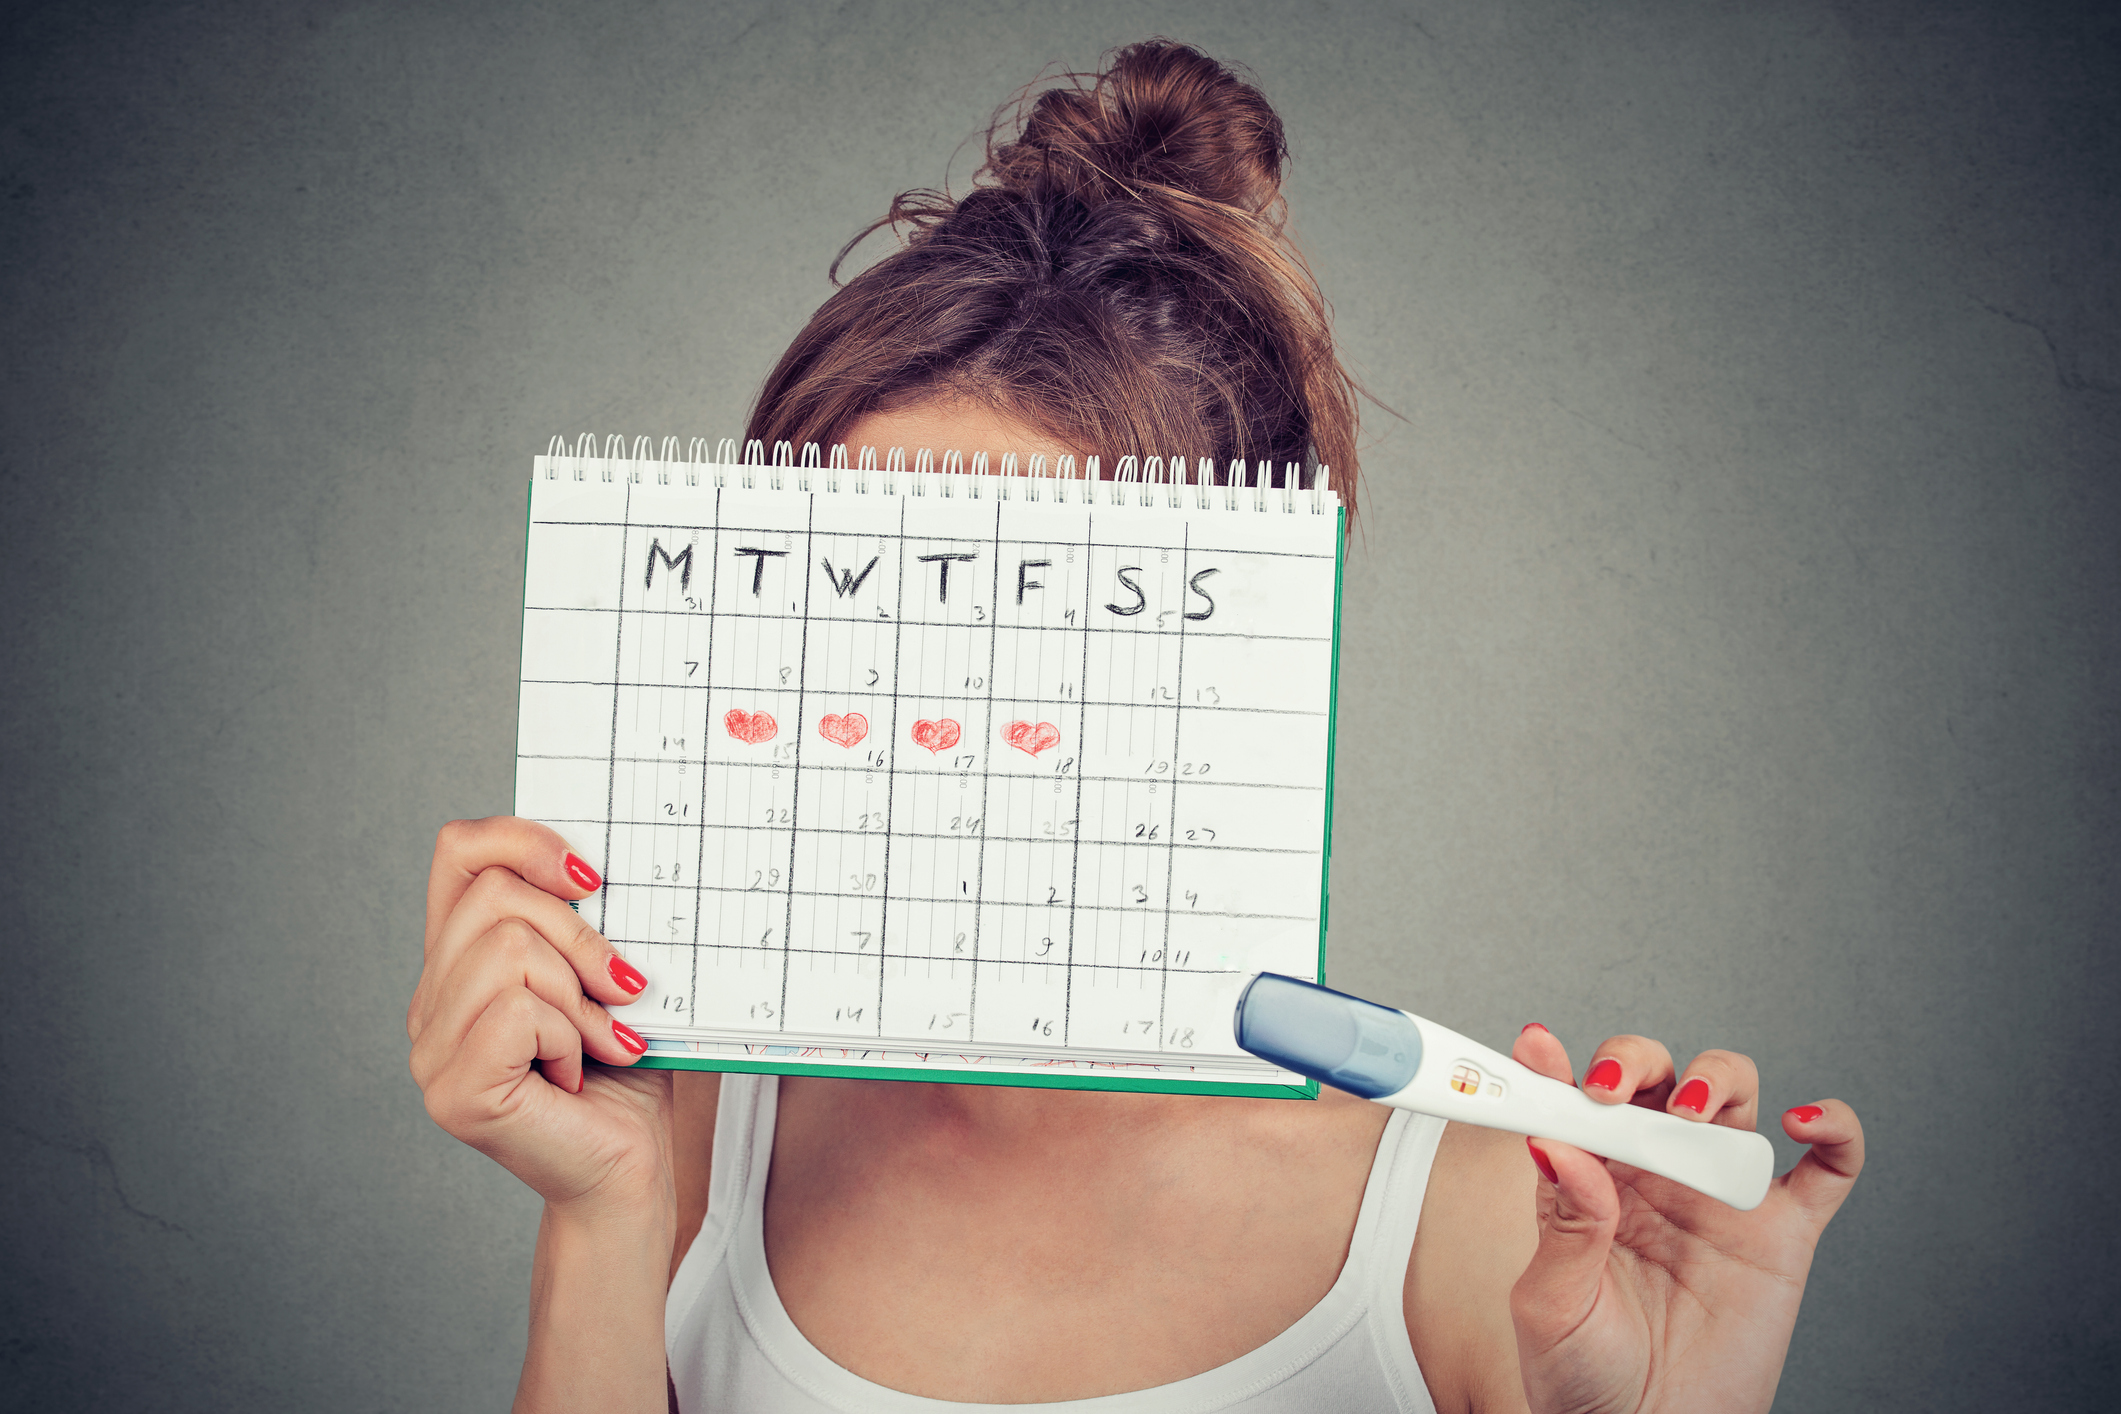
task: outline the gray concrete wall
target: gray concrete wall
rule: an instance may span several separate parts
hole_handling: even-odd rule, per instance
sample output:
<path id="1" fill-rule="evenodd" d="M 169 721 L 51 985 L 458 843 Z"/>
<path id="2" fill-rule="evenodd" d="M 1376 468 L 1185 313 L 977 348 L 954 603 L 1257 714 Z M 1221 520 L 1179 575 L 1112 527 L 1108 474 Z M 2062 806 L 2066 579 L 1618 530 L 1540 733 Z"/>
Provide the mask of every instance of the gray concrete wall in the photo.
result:
<path id="1" fill-rule="evenodd" d="M 421 877 L 436 824 L 508 806 L 523 476 L 553 431 L 730 435 L 770 360 L 821 297 L 830 254 L 900 188 L 929 183 L 998 99 L 1041 67 L 1161 30 L 1252 66 L 1292 132 L 1291 205 L 1363 377 L 1402 416 L 1370 419 L 1365 520 L 1349 572 L 1331 976 L 1500 1042 L 1537 1017 L 1580 1048 L 1624 1028 L 1758 1056 L 1772 1106 L 1838 1093 L 1867 1118 L 1873 1166 L 1824 1245 L 1777 1408 L 1808 1411 L 2088 1410 L 2116 1403 L 2116 1015 L 2117 554 L 2121 515 L 2121 37 L 2112 8 L 1999 4 L 1083 3 L 11 6 L 0 42 L 0 460 L 6 929 L 0 1404 L 8 1408 L 377 1410 L 499 1407 L 518 1363 L 535 1203 L 512 1179 L 430 1126 L 405 1070 L 402 1012 L 417 972 Z"/>

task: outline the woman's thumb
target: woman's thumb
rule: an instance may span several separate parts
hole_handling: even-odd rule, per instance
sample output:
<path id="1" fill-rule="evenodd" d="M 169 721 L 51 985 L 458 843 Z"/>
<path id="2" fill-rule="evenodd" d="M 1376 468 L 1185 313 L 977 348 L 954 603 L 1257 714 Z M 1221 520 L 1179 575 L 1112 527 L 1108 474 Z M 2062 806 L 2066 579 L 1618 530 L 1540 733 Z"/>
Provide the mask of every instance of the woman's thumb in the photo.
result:
<path id="1" fill-rule="evenodd" d="M 1535 1255 L 1512 1289 L 1511 1306 L 1521 1358 L 1543 1355 L 1583 1325 L 1597 1301 L 1604 1269 L 1617 1227 L 1619 1200 L 1613 1181 L 1600 1158 L 1556 1141 L 1527 1139 L 1531 1155 L 1541 1174 L 1537 1195 L 1540 1238 Z"/>

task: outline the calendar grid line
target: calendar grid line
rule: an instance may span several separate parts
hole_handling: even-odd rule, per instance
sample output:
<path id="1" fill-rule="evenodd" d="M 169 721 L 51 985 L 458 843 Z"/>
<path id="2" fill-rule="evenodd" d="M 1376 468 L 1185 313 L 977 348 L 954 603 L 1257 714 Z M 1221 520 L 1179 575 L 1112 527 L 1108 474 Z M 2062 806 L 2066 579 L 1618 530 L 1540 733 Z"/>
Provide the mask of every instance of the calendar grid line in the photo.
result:
<path id="1" fill-rule="evenodd" d="M 980 836 L 976 864 L 976 882 L 974 891 L 973 954 L 974 970 L 968 996 L 968 1029 L 976 1030 L 978 1019 L 978 968 L 982 924 L 984 920 L 984 887 L 987 840 L 987 823 L 992 775 L 991 769 L 983 768 L 981 774 Z M 989 635 L 990 656 L 988 672 L 985 676 L 987 695 L 985 705 L 986 730 L 993 729 L 994 677 L 998 651 L 999 634 Z M 990 604 L 999 605 L 1000 530 L 1001 510 L 998 500 L 996 504 L 993 576 L 990 591 Z M 1078 818 L 1076 830 L 1079 839 L 1080 823 Z"/>
<path id="2" fill-rule="evenodd" d="M 797 672 L 796 736 L 790 802 L 791 829 L 788 866 L 784 878 L 789 887 L 783 933 L 783 964 L 777 1029 L 786 1030 L 788 974 L 788 949 L 792 944 L 796 844 L 799 838 L 803 735 L 800 730 L 803 698 L 807 687 L 809 610 L 811 577 L 807 572 L 812 542 L 809 526 L 815 523 L 815 497 L 814 493 L 807 498 L 804 562 L 806 566 L 803 613 Z"/>
<path id="3" fill-rule="evenodd" d="M 895 690 L 899 679 L 903 642 L 904 556 L 900 555 L 897 594 L 898 620 L 894 628 L 892 681 L 894 686 L 892 697 L 892 737 L 895 742 L 898 726 L 898 697 Z M 885 856 L 882 881 L 883 899 L 879 923 L 879 953 L 888 951 L 890 918 L 891 856 L 891 831 L 885 831 Z M 887 788 L 886 823 L 895 818 L 895 771 L 896 747 L 886 754 Z M 882 1037 L 885 1000 L 884 976 L 880 967 L 875 1018 L 878 1036 Z M 902 536 L 906 511 L 905 501 L 901 500 L 899 508 Z"/>
<path id="4" fill-rule="evenodd" d="M 693 691 L 708 691 L 707 683 L 663 683 L 623 680 L 522 678 L 523 685 L 541 685 Z M 1330 714 L 1322 709 L 1256 707 L 1233 704 L 1194 703 L 1192 711 L 1219 711 L 1324 718 Z M 1133 710 L 1169 710 L 1178 704 L 1148 701 L 1132 702 L 1104 699 L 1069 699 L 1070 705 Z M 887 692 L 874 687 L 835 689 L 835 695 L 847 697 L 882 698 L 924 697 L 937 701 L 951 701 L 949 694 Z M 781 693 L 788 689 L 775 686 L 721 684 L 720 690 L 731 692 Z M 1003 697 L 1005 702 L 1058 706 L 1035 696 Z M 991 691 L 988 700 L 990 710 L 994 699 Z"/>
<path id="5" fill-rule="evenodd" d="M 1163 969 L 1159 992 L 1157 1046 L 1158 1051 L 1166 1050 L 1171 914 L 1172 894 L 1175 886 L 1177 794 L 1181 779 L 1175 770 L 1170 782 L 1170 811 L 1167 829 L 1167 872 L 1164 902 L 1164 927 L 1159 959 Z M 1188 620 L 1182 612 L 1179 625 L 1178 658 L 1174 673 L 1173 742 L 1172 760 L 1175 768 L 1182 757 L 1182 715 L 1184 708 L 1185 628 Z M 1182 534 L 1180 584 L 1190 587 L 1189 570 L 1190 526 L 1189 521 Z"/>
<path id="6" fill-rule="evenodd" d="M 614 687 L 612 704 L 610 745 L 607 757 L 607 794 L 604 863 L 609 869 L 612 859 L 613 828 L 610 821 L 616 814 L 616 775 L 618 740 L 619 693 Z M 622 554 L 619 565 L 618 586 L 619 616 L 615 623 L 614 642 L 614 679 L 621 677 L 624 633 L 623 608 L 628 567 Z M 630 483 L 625 491 L 622 503 L 621 545 L 629 534 L 631 490 Z M 612 895 L 608 887 L 603 892 L 599 910 L 599 923 L 608 926 Z"/>
<path id="7" fill-rule="evenodd" d="M 1294 783 L 1235 780 L 1218 777 L 1195 776 L 1189 779 L 1193 785 L 1231 788 L 1287 790 L 1323 794 L 1325 786 Z M 659 764 L 681 766 L 701 764 L 701 758 L 648 756 L 644 757 L 617 757 L 618 762 L 637 764 Z M 579 761 L 603 761 L 604 756 L 569 753 L 525 753 L 518 753 L 518 760 Z M 753 769 L 781 769 L 780 763 L 768 761 L 745 761 L 711 758 L 705 763 L 718 767 L 741 767 Z M 1146 775 L 1078 774 L 1078 780 L 1107 784 L 1145 781 Z M 847 766 L 811 763 L 805 770 L 874 774 L 877 768 L 870 766 Z M 932 775 L 938 779 L 972 775 L 977 773 L 941 771 L 931 773 L 908 771 L 909 775 Z M 1045 779 L 1032 773 L 997 772 L 1013 779 Z"/>
<path id="8" fill-rule="evenodd" d="M 1135 1048 L 1089 1045 L 1065 1048 L 1051 1043 L 1025 1043 L 977 1038 L 940 1044 L 931 1038 L 890 1036 L 888 1046 L 875 1046 L 859 1033 L 838 1033 L 816 1028 L 797 1031 L 785 1042 L 775 1032 L 736 1027 L 701 1028 L 710 1034 L 695 1036 L 684 1026 L 656 1026 L 646 1033 L 651 1039 L 679 1042 L 712 1040 L 764 1050 L 781 1046 L 844 1052 L 852 1056 L 871 1056 L 901 1049 L 926 1055 L 1023 1059 L 1028 1061 L 1085 1062 L 1102 1069 L 1134 1069 L 1163 1073 L 1246 1068 L 1270 1073 L 1278 1068 L 1241 1051 L 1199 1051 L 1195 1059 L 1151 1057 Z"/>
<path id="9" fill-rule="evenodd" d="M 787 950 L 794 956 L 826 957 L 865 965 L 871 961 L 945 963 L 974 967 L 1066 970 L 1066 963 L 989 956 L 976 962 L 963 954 L 900 953 L 884 954 L 867 952 L 851 954 L 839 949 L 795 947 Z M 615 945 L 694 948 L 699 951 L 758 955 L 767 952 L 778 954 L 781 949 L 763 949 L 741 943 L 675 943 L 665 940 L 619 937 L 606 939 Z M 1151 973 L 1160 971 L 1157 965 L 1078 961 L 1072 966 L 1081 971 Z M 1246 968 L 1179 968 L 1184 976 L 1219 976 L 1244 975 Z"/>
<path id="10" fill-rule="evenodd" d="M 1110 634 L 1173 637 L 1181 630 L 1111 626 L 1087 623 L 1081 627 L 1049 624 L 980 622 L 957 623 L 915 619 L 920 626 L 950 628 L 965 631 L 1002 631 Z M 726 621 L 796 621 L 799 615 L 780 613 L 750 613 L 739 611 L 711 614 L 698 610 L 655 610 L 639 608 L 627 611 L 642 616 L 670 616 L 700 619 L 717 618 Z M 1330 635 L 1277 634 L 1195 629 L 1190 636 L 1235 641 L 1331 643 Z M 615 614 L 619 609 L 593 605 L 525 605 L 525 613 L 570 613 Z M 817 622 L 840 623 L 882 623 L 882 619 L 870 619 L 855 615 L 818 615 Z"/>
<path id="11" fill-rule="evenodd" d="M 1073 844 L 1071 855 L 1071 884 L 1069 900 L 1062 1044 L 1069 1044 L 1072 1028 L 1072 988 L 1076 930 L 1076 897 L 1079 891 L 1080 856 L 1081 852 L 1083 773 L 1080 768 L 1086 751 L 1087 713 L 1078 712 L 1078 741 Z M 1083 569 L 1084 597 L 1083 623 L 1086 629 L 1089 623 L 1091 596 L 1091 572 L 1094 559 L 1094 515 L 1086 513 Z M 1089 634 L 1083 634 L 1081 666 L 1077 682 L 1085 691 L 1088 687 Z"/>
<path id="12" fill-rule="evenodd" d="M 1068 904 L 998 898 L 989 901 L 997 908 L 1076 910 L 1091 913 L 1154 915 L 1160 910 L 1138 903 L 1106 904 L 1079 901 Z M 1181 916 L 1259 921 L 1308 921 L 1313 915 L 1191 908 Z M 878 902 L 879 895 L 856 890 L 794 889 L 793 897 Z M 963 899 L 945 895 L 900 894 L 897 901 L 903 904 L 940 905 L 962 903 Z M 785 892 L 779 887 L 769 890 L 729 885 L 704 885 L 706 891 L 724 894 L 774 895 Z M 654 883 L 636 880 L 618 880 L 622 887 L 647 889 L 655 887 Z M 668 939 L 655 943 L 659 946 L 671 945 Z M 962 953 L 957 960 L 969 960 Z"/>
<path id="13" fill-rule="evenodd" d="M 697 1025 L 698 991 L 698 944 L 704 907 L 703 878 L 708 773 L 704 759 L 704 749 L 713 725 L 713 655 L 714 647 L 711 618 L 718 595 L 719 565 L 719 516 L 722 490 L 716 488 L 713 518 L 716 528 L 710 532 L 712 559 L 708 576 L 710 627 L 704 664 L 708 674 L 707 690 L 702 699 L 702 736 L 703 758 L 701 763 L 699 835 L 696 856 L 693 925 L 695 950 L 692 954 L 686 1001 L 688 1024 Z"/>
<path id="14" fill-rule="evenodd" d="M 1176 848 L 1204 853 L 1263 854 L 1317 857 L 1323 850 L 1277 846 L 1228 845 L 1203 842 L 1192 842 Z M 1084 843 L 1094 846 L 1139 849 L 1152 852 L 1170 847 L 1162 840 L 1085 838 Z M 1059 836 L 1021 836 L 989 835 L 990 842 L 1001 844 L 1065 845 L 1069 840 Z M 805 828 L 809 834 L 883 838 L 886 831 L 809 826 Z M 743 823 L 706 822 L 701 829 L 776 832 L 789 827 Z M 943 832 L 891 831 L 896 838 L 938 841 L 964 841 L 967 836 Z M 635 827 L 695 828 L 690 826 L 670 826 L 665 821 L 628 819 L 611 823 Z M 541 816 L 549 824 L 585 823 L 602 824 L 604 820 L 584 817 Z"/>
<path id="15" fill-rule="evenodd" d="M 823 535 L 840 538 L 979 544 L 989 544 L 989 536 L 892 534 L 864 530 L 860 531 L 825 531 Z M 1331 561 L 1335 556 L 1311 552 L 1278 550 L 1231 546 L 1202 546 L 1203 553 L 1263 556 Z M 543 526 L 609 529 L 609 522 L 556 519 L 533 520 L 530 525 Z M 791 534 L 790 527 L 725 525 L 721 528 L 734 533 Z M 707 527 L 678 523 L 644 522 L 644 529 L 701 530 Z M 1027 539 L 1002 539 L 1000 543 L 1019 546 L 1048 543 Z M 1152 546 L 1115 546 L 1122 549 L 1156 548 Z M 806 493 L 814 500 L 816 493 Z"/>

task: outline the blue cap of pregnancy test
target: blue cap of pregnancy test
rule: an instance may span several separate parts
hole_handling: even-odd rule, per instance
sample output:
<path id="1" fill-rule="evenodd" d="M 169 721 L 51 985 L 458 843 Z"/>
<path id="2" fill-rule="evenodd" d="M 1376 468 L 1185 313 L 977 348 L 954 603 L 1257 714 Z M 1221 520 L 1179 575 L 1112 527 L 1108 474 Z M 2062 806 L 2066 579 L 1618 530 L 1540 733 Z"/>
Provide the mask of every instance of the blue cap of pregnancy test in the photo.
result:
<path id="1" fill-rule="evenodd" d="M 1262 972 L 1246 987 L 1237 1004 L 1234 1020 L 1237 1046 L 1261 1058 L 1365 1098 L 1375 1099 L 1398 1092 L 1411 1082 L 1421 1063 L 1422 1045 L 1419 1029 L 1405 1013 L 1324 987 L 1271 972 Z"/>

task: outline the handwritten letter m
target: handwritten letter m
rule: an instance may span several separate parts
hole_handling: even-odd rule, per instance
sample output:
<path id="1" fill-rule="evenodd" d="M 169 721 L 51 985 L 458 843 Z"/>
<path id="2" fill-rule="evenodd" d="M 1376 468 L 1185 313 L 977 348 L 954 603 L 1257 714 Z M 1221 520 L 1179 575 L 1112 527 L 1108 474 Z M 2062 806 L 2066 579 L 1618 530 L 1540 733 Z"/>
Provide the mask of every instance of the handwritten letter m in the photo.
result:
<path id="1" fill-rule="evenodd" d="M 674 559 L 661 547 L 659 539 L 651 542 L 646 566 L 645 587 L 651 588 L 658 559 L 665 568 L 675 570 L 679 573 L 681 591 L 688 589 L 692 569 L 693 547 L 688 544 Z"/>

